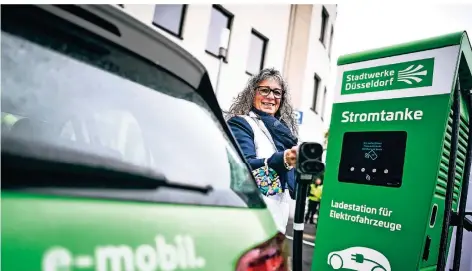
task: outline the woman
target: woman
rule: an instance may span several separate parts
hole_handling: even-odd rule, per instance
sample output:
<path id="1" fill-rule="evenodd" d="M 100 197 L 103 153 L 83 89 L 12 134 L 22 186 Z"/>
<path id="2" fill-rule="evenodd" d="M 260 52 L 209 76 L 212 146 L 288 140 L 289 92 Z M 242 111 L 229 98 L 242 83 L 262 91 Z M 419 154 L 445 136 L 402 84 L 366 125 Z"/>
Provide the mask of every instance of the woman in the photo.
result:
<path id="1" fill-rule="evenodd" d="M 279 71 L 272 69 L 264 69 L 250 79 L 246 87 L 237 97 L 228 112 L 228 124 L 238 142 L 240 147 L 251 167 L 258 183 L 259 188 L 264 196 L 264 199 L 274 218 L 280 231 L 285 233 L 289 214 L 289 198 L 294 199 L 295 183 L 295 174 L 294 167 L 296 163 L 298 141 L 297 137 L 298 129 L 293 113 L 293 109 L 290 103 L 287 85 Z"/>

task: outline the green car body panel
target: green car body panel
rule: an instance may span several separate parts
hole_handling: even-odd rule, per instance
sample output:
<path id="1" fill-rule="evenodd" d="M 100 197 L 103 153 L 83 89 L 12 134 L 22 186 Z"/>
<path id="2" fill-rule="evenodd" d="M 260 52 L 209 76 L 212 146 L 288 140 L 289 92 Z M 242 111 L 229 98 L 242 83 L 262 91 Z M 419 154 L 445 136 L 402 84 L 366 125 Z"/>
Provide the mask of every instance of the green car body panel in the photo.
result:
<path id="1" fill-rule="evenodd" d="M 70 270 L 56 268 L 60 266 L 80 266 L 81 262 L 85 268 L 72 268 L 71 270 L 95 270 L 99 271 L 112 270 L 233 270 L 239 258 L 249 249 L 273 237 L 278 232 L 270 214 L 266 209 L 248 209 L 202 206 L 177 205 L 142 202 L 134 202 L 68 197 L 12 192 L 2 192 L 2 269 L 19 271 L 36 270 L 50 271 L 57 270 Z M 68 251 L 69 257 L 57 251 Z M 154 263 L 156 268 L 145 269 Z M 56 253 L 50 252 L 56 248 Z M 132 269 L 125 269 L 129 265 Z"/>

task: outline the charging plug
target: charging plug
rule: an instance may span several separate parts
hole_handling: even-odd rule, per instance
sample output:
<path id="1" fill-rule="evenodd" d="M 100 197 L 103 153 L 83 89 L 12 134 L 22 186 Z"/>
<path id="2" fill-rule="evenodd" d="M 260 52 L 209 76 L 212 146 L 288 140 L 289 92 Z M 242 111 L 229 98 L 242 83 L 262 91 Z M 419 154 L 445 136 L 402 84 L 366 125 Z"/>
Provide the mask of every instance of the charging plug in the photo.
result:
<path id="1" fill-rule="evenodd" d="M 361 254 L 353 254 L 351 259 L 356 261 L 358 263 L 363 263 L 365 259 L 364 260 L 364 256 Z"/>

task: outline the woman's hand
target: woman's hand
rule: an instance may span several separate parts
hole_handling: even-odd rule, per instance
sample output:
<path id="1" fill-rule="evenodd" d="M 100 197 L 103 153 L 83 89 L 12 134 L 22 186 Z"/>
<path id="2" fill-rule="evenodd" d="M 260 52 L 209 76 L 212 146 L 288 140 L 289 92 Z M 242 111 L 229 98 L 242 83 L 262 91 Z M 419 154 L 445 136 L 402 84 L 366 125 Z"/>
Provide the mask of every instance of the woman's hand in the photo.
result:
<path id="1" fill-rule="evenodd" d="M 297 159 L 298 146 L 295 146 L 290 149 L 285 150 L 284 153 L 284 162 L 286 162 L 289 166 L 294 167 L 295 167 Z"/>

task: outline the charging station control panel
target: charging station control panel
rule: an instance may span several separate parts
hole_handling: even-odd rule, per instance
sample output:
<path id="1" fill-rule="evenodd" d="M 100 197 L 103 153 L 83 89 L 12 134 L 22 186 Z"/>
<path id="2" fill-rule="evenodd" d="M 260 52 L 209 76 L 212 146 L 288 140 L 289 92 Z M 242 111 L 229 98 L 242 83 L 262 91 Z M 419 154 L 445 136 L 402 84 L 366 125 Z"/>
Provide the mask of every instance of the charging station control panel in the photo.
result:
<path id="1" fill-rule="evenodd" d="M 402 179 L 405 155 L 407 135 L 405 131 L 377 131 L 373 132 L 346 132 L 343 139 L 340 163 L 338 175 L 338 180 L 341 182 L 393 187 L 400 187 L 402 183 Z"/>

